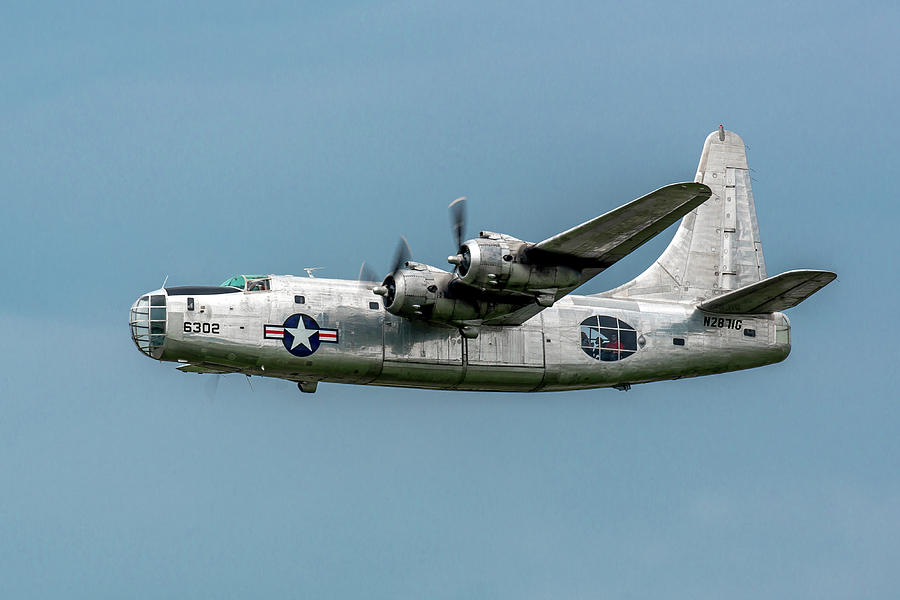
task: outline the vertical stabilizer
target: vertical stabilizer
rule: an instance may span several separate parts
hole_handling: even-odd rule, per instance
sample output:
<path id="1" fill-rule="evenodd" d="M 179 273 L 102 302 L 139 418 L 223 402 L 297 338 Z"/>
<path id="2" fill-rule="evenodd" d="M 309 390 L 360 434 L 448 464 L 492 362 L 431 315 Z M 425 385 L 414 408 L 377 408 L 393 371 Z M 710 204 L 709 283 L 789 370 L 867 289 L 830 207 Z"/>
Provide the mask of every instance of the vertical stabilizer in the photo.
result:
<path id="1" fill-rule="evenodd" d="M 698 302 L 762 280 L 766 275 L 744 143 L 738 135 L 721 127 L 706 137 L 695 180 L 710 186 L 712 197 L 684 217 L 672 241 L 656 262 L 635 279 L 602 295 L 610 296 Z"/>

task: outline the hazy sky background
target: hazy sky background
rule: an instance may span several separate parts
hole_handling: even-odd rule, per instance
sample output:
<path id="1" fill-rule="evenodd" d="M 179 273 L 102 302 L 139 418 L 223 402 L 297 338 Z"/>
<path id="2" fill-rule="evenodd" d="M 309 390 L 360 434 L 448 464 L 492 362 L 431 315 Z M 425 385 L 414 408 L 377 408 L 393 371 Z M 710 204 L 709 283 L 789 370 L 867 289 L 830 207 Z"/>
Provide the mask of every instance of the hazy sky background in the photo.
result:
<path id="1" fill-rule="evenodd" d="M 897 346 L 897 125 L 900 10 L 894 2 L 747 2 L 626 3 L 464 2 L 190 4 L 29 3 L 0 10 L 0 240 L 7 290 L 0 298 L 0 596 L 7 598 L 761 598 L 888 598 L 900 589 L 900 460 Z M 226 375 L 214 393 L 212 377 L 181 373 L 138 354 L 127 333 L 127 309 L 138 295 L 162 284 L 215 284 L 240 271 L 302 274 L 303 266 L 325 266 L 322 276 L 356 278 L 362 259 L 385 271 L 399 235 L 407 235 L 417 260 L 440 265 L 453 248 L 445 205 L 460 194 L 469 196 L 470 234 L 484 228 L 538 241 L 670 182 L 693 179 L 704 137 L 721 123 L 746 139 L 769 274 L 804 267 L 838 271 L 839 280 L 792 311 L 794 353 L 782 364 L 746 372 L 612 390 L 530 395 L 432 392 L 329 385 L 302 397 L 292 383 Z M 585 287 L 589 294 L 631 279 L 666 246 L 671 230 Z"/>

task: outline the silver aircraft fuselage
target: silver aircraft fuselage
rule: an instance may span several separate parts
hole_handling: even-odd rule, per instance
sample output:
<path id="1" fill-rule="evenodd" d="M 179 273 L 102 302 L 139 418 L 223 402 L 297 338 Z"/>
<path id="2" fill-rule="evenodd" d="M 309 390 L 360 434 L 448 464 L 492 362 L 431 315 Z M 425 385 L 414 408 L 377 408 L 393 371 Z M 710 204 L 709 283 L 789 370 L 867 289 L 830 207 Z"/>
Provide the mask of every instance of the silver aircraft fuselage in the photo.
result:
<path id="1" fill-rule="evenodd" d="M 320 381 L 453 390 L 498 391 L 555 391 L 607 387 L 628 389 L 632 384 L 706 375 L 763 366 L 784 360 L 791 350 L 790 322 L 782 312 L 805 300 L 838 277 L 831 271 L 801 268 L 767 276 L 744 141 L 721 126 L 706 137 L 694 181 L 670 184 L 537 243 L 486 230 L 465 242 L 464 197 L 449 204 L 458 250 L 447 259 L 453 272 L 413 261 L 405 241 L 399 246 L 391 272 L 378 284 L 361 269 L 359 281 L 268 275 L 238 275 L 217 286 L 167 287 L 140 297 L 130 311 L 131 335 L 140 352 L 158 360 L 178 362 L 181 372 L 259 375 L 295 381 L 303 392 L 314 392 Z M 680 219 L 679 226 L 664 252 L 633 280 L 597 295 L 573 295 L 575 290 Z"/>
<path id="2" fill-rule="evenodd" d="M 353 281 L 271 275 L 265 290 L 249 291 L 232 288 L 168 288 L 149 293 L 135 304 L 151 305 L 153 344 L 140 349 L 155 359 L 189 364 L 192 372 L 229 373 L 275 377 L 297 382 L 308 392 L 318 381 L 438 389 L 493 391 L 552 391 L 627 386 L 637 383 L 699 376 L 767 365 L 785 359 L 790 351 L 790 321 L 781 313 L 742 315 L 705 313 L 691 304 L 569 295 L 519 326 L 483 327 L 477 338 L 465 338 L 457 328 L 402 318 L 387 312 L 371 291 Z M 609 360 L 609 353 L 585 337 L 605 323 L 599 321 L 592 329 L 582 324 L 600 316 L 620 325 L 619 335 L 633 339 L 634 350 L 621 350 Z M 298 322 L 306 323 L 298 339 L 284 333 Z"/>

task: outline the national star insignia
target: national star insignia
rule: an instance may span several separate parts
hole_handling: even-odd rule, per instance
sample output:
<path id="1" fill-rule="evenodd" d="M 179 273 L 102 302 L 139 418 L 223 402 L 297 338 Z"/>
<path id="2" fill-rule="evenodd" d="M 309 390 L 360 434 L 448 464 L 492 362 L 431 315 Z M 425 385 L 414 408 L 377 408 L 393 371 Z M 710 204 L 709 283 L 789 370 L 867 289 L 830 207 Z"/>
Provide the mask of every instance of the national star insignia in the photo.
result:
<path id="1" fill-rule="evenodd" d="M 285 327 L 285 331 L 291 334 L 292 338 L 293 338 L 290 350 L 296 349 L 298 345 L 302 345 L 306 348 L 311 351 L 313 350 L 310 340 L 312 336 L 318 333 L 318 329 L 306 329 L 303 318 L 300 317 L 297 328 L 291 328 Z"/>

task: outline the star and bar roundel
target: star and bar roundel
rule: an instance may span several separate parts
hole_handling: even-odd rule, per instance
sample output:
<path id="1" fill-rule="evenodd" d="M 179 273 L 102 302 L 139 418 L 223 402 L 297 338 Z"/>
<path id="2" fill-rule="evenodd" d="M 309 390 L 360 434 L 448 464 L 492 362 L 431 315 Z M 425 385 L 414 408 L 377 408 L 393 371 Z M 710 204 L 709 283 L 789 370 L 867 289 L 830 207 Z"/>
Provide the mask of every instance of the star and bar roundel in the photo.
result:
<path id="1" fill-rule="evenodd" d="M 285 349 L 292 354 L 299 357 L 305 357 L 315 353 L 321 343 L 338 343 L 338 329 L 320 328 L 315 320 L 308 315 L 297 313 L 287 317 L 282 325 L 264 325 L 264 339 L 281 339 Z"/>

